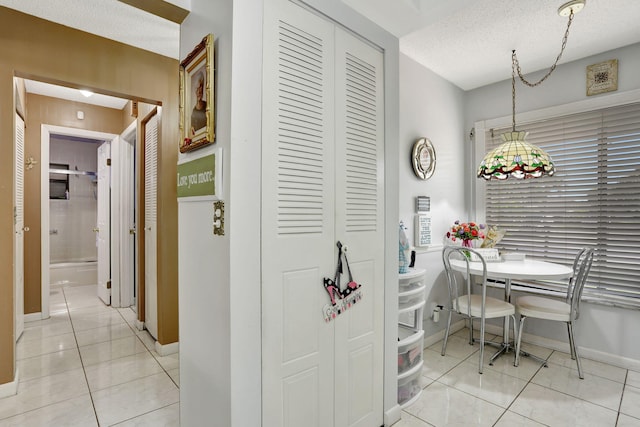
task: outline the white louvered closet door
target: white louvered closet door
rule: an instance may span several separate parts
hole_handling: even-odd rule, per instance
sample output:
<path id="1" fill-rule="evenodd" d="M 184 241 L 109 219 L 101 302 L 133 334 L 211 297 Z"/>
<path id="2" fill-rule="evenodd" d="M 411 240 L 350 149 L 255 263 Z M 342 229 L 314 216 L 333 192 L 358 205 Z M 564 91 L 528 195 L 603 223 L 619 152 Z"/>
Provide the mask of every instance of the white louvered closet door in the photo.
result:
<path id="1" fill-rule="evenodd" d="M 348 246 L 347 256 L 354 279 L 363 285 L 361 301 L 336 319 L 335 338 L 336 376 L 335 398 L 336 406 L 336 426 L 379 426 L 383 424 L 384 300 L 384 200 L 383 176 L 384 142 L 383 56 L 381 52 L 337 27 L 336 32 L 335 76 L 336 168 L 336 223 L 335 228 L 336 238 Z"/>
<path id="2" fill-rule="evenodd" d="M 319 16 L 285 0 L 274 0 L 265 10 L 263 105 L 262 192 L 262 221 L 263 405 L 263 426 L 370 426 L 382 424 L 383 324 L 382 259 L 381 174 L 382 156 L 376 145 L 383 141 L 375 137 L 360 139 L 361 124 L 349 130 L 345 121 L 347 112 L 345 47 L 336 46 L 354 38 Z M 352 271 L 363 285 L 363 300 L 331 322 L 325 324 L 322 307 L 330 301 L 321 279 L 334 276 L 337 251 L 336 240 L 348 245 Z M 350 178 L 343 162 L 362 165 L 359 152 L 367 152 L 365 173 L 358 169 Z M 356 106 L 351 121 L 359 122 L 370 114 Z M 353 133 L 358 141 L 347 150 L 346 135 Z M 362 42 L 349 50 L 373 50 Z M 352 226 L 340 224 L 349 216 Z M 382 106 L 378 101 L 372 103 L 374 109 Z"/>
<path id="3" fill-rule="evenodd" d="M 144 253 L 145 263 L 144 283 L 145 295 L 145 327 L 152 336 L 157 339 L 157 222 L 157 183 L 158 161 L 158 117 L 156 113 L 145 125 L 144 160 L 145 185 L 144 190 L 144 235 L 145 249 Z"/>
<path id="4" fill-rule="evenodd" d="M 14 276 L 15 298 L 15 341 L 19 339 L 24 329 L 24 233 L 27 229 L 24 226 L 24 170 L 25 166 L 24 157 L 24 122 L 20 116 L 16 113 L 15 118 L 15 181 L 14 194 L 15 218 L 14 222 L 15 230 Z"/>

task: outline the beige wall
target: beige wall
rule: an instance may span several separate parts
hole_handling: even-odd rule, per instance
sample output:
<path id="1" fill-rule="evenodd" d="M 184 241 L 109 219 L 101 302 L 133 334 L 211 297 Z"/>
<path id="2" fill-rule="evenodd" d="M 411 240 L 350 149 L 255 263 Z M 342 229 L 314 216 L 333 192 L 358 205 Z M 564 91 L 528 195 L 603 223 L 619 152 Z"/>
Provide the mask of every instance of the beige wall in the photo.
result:
<path id="1" fill-rule="evenodd" d="M 158 341 L 162 344 L 178 341 L 177 276 L 177 210 L 175 178 L 179 136 L 178 131 L 178 61 L 26 15 L 0 6 L 0 148 L 4 155 L 0 157 L 0 255 L 0 355 L 0 384 L 14 380 L 14 362 L 13 255 L 13 212 L 14 155 L 13 134 L 14 124 L 13 77 L 17 76 L 73 86 L 90 88 L 97 92 L 161 104 L 163 115 L 159 153 L 158 200 Z M 40 163 L 40 153 L 28 152 Z M 39 219 L 29 216 L 29 223 L 39 224 Z M 28 113 L 26 121 L 29 128 Z"/>
<path id="2" fill-rule="evenodd" d="M 25 298 L 24 309 L 26 314 L 31 313 L 37 313 L 41 311 L 41 204 L 41 167 L 48 168 L 48 161 L 41 158 L 41 125 L 46 124 L 116 134 L 122 133 L 122 111 L 82 103 L 66 101 L 39 95 L 28 94 L 26 100 L 25 158 L 33 157 L 39 162 L 31 169 L 25 172 L 24 190 L 25 224 L 31 230 L 25 234 L 25 258 L 24 262 Z M 75 113 L 79 110 L 83 111 L 85 115 L 85 120 L 78 120 Z"/>

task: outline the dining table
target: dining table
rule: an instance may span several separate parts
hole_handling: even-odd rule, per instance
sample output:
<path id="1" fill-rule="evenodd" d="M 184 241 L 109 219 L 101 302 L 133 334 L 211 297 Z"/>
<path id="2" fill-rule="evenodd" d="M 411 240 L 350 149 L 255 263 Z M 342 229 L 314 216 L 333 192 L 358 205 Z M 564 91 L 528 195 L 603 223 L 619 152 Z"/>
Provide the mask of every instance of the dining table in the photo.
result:
<path id="1" fill-rule="evenodd" d="M 548 280 L 560 280 L 572 277 L 573 273 L 572 267 L 560 264 L 523 257 L 523 259 L 512 260 L 486 261 L 487 278 L 504 282 L 504 300 L 511 303 L 511 285 L 513 280 L 529 281 Z M 494 360 L 501 355 L 515 348 L 509 338 L 509 316 L 505 316 L 502 342 L 498 344 L 498 351 L 490 358 L 490 365 L 492 365 Z M 483 275 L 482 261 L 469 261 L 468 266 L 470 274 L 475 275 Z M 466 272 L 468 263 L 464 260 L 451 260 L 451 266 L 455 271 Z M 526 356 L 532 356 L 523 351 L 522 354 Z"/>

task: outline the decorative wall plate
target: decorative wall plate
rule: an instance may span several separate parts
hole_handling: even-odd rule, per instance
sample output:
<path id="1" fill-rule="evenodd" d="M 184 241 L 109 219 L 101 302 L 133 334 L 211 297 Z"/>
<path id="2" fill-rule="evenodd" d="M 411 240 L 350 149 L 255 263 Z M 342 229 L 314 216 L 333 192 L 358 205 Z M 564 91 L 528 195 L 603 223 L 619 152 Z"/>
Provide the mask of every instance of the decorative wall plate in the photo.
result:
<path id="1" fill-rule="evenodd" d="M 587 66 L 587 77 L 586 81 L 587 91 L 587 96 L 589 96 L 612 91 L 616 91 L 618 88 L 618 59 L 614 59 Z"/>
<path id="2" fill-rule="evenodd" d="M 420 138 L 414 143 L 411 155 L 411 161 L 414 172 L 418 178 L 425 180 L 431 177 L 435 171 L 436 161 L 436 154 L 432 142 L 427 138 Z"/>

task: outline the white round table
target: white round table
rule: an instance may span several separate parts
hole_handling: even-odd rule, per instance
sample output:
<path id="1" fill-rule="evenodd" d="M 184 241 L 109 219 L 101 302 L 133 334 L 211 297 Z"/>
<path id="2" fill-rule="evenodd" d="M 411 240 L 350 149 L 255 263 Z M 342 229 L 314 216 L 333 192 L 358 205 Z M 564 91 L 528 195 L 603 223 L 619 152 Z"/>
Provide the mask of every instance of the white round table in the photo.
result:
<path id="1" fill-rule="evenodd" d="M 493 262 L 486 262 L 487 277 L 493 279 L 504 280 L 505 284 L 505 301 L 510 302 L 511 298 L 511 280 L 559 280 L 569 278 L 573 275 L 573 268 L 565 265 L 525 258 L 524 260 L 512 260 Z M 499 350 L 491 358 L 490 365 L 500 355 L 514 348 L 509 339 L 509 317 L 505 317 L 503 333 L 503 341 L 499 347 Z M 470 274 L 475 275 L 482 275 L 482 263 L 479 261 L 470 261 L 468 264 Z M 451 266 L 454 270 L 465 273 L 467 269 L 467 262 L 463 260 L 451 260 Z"/>

